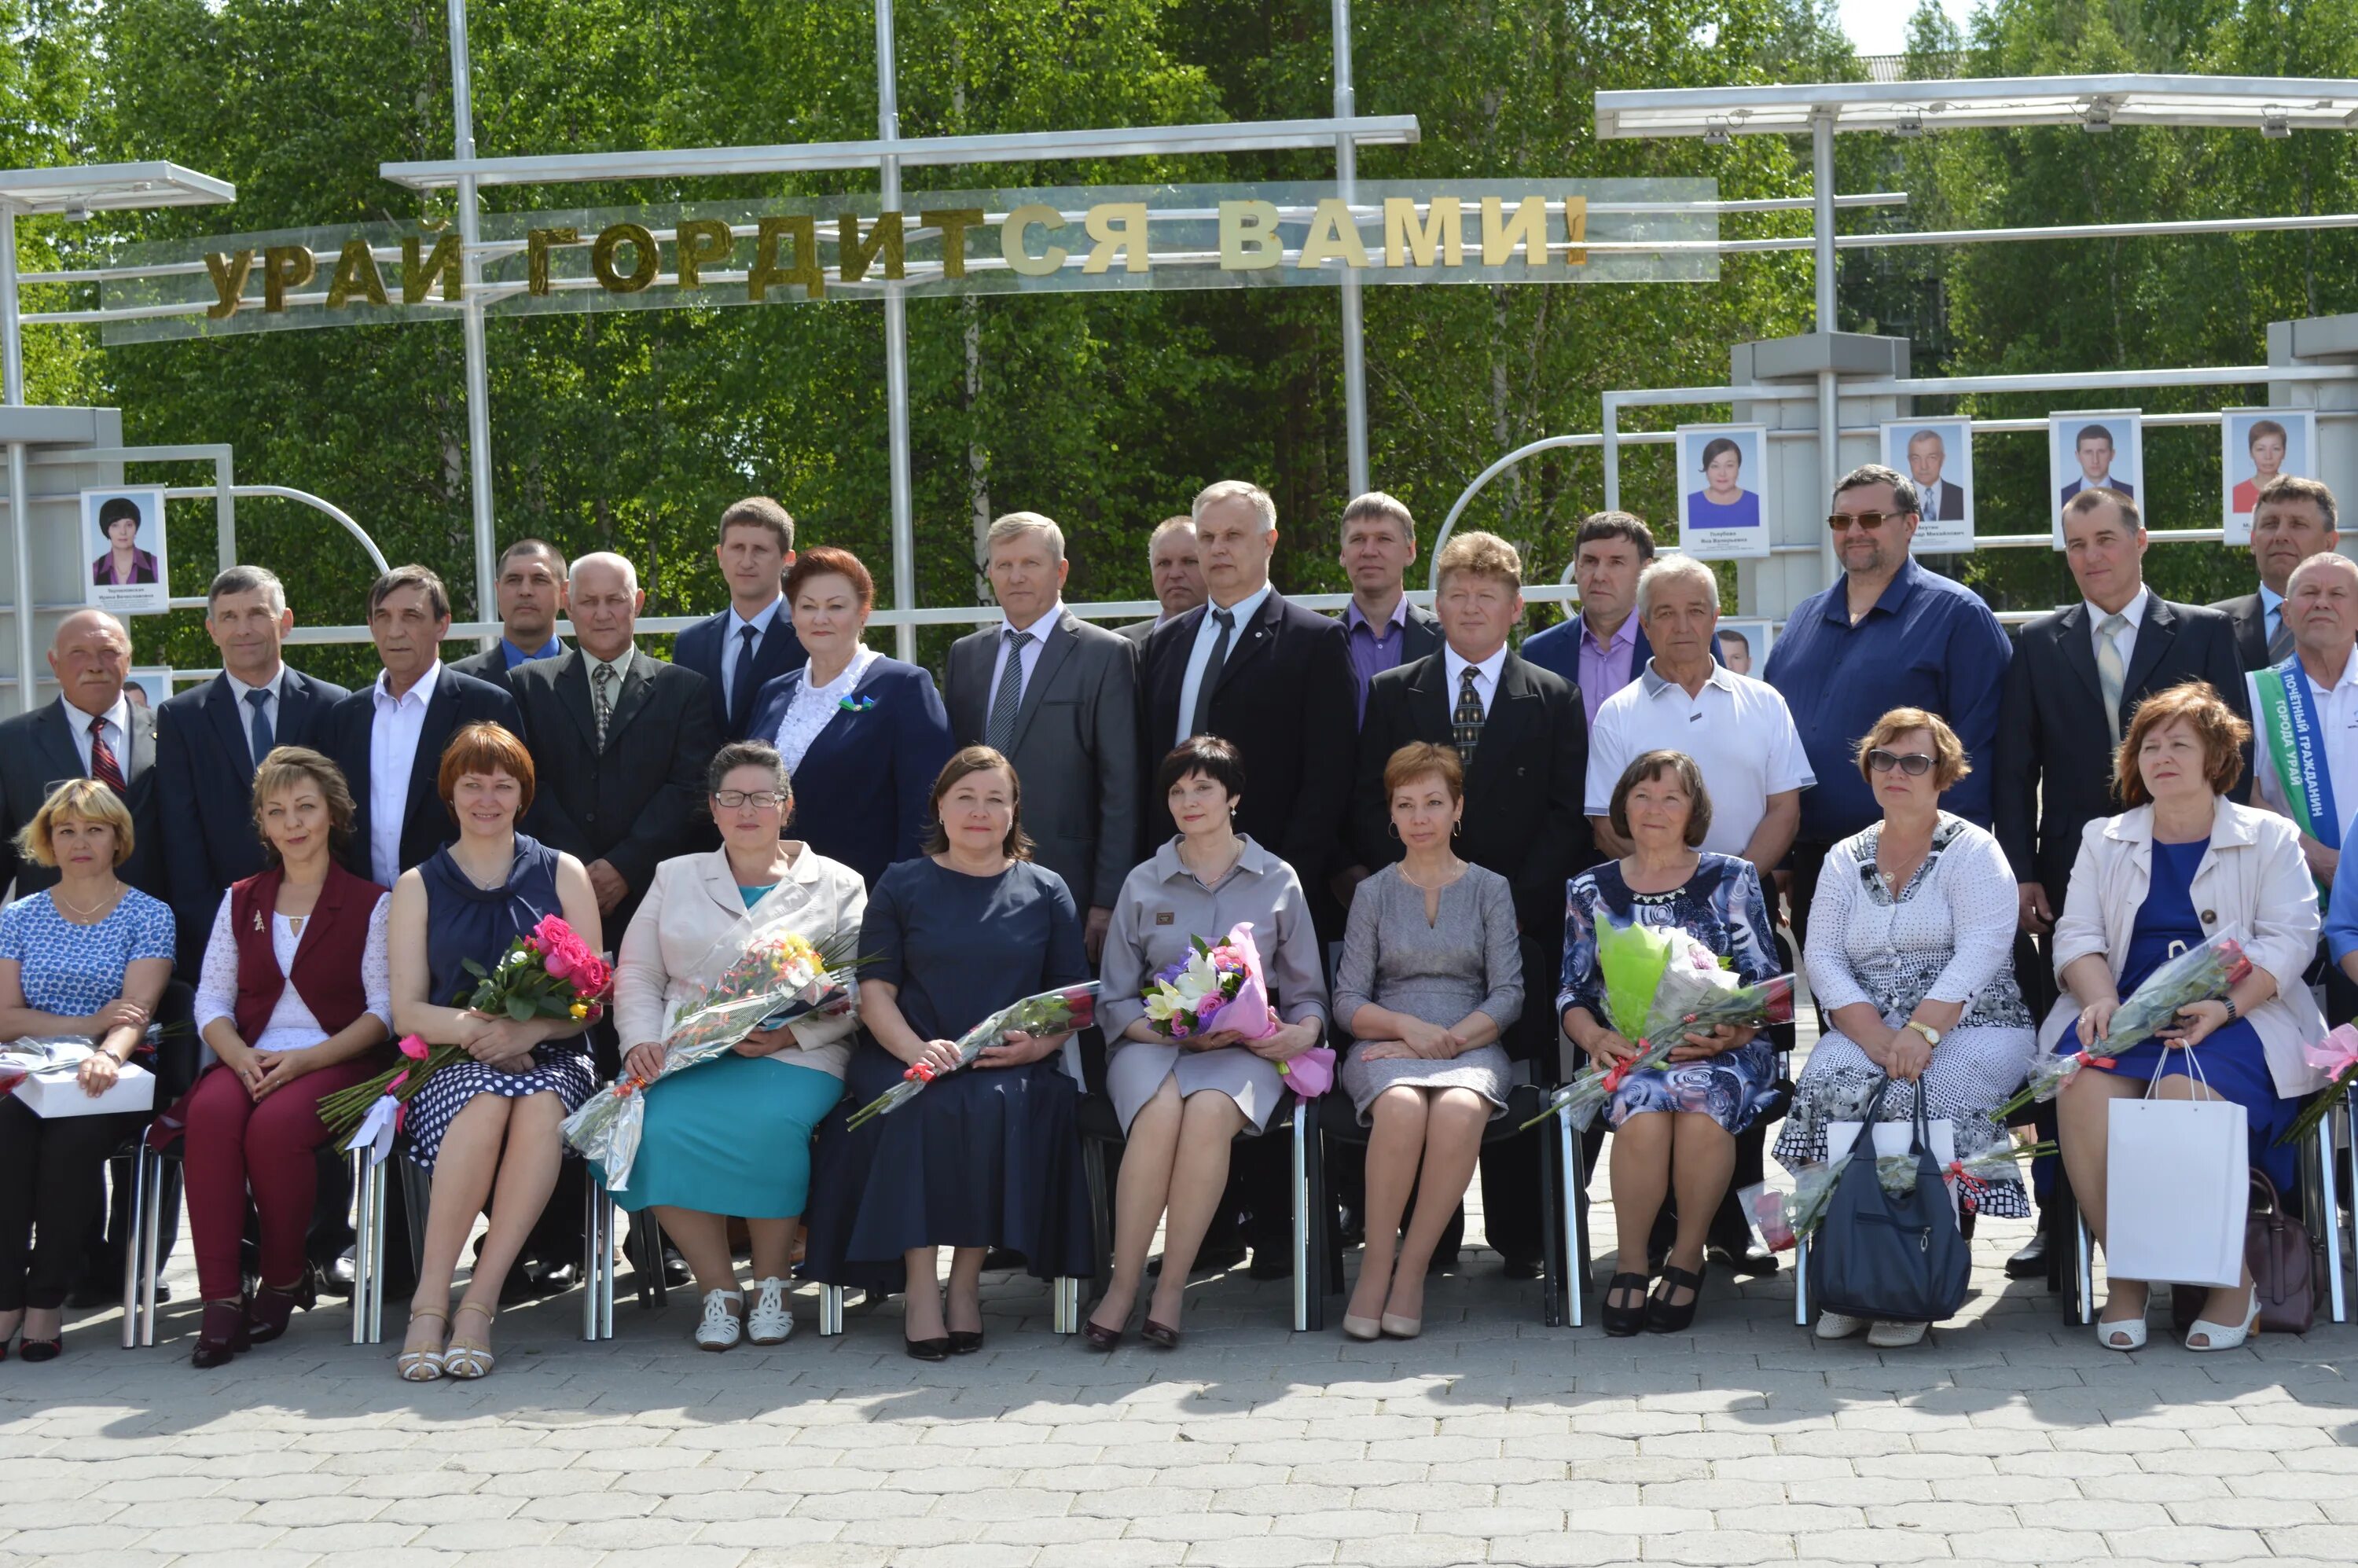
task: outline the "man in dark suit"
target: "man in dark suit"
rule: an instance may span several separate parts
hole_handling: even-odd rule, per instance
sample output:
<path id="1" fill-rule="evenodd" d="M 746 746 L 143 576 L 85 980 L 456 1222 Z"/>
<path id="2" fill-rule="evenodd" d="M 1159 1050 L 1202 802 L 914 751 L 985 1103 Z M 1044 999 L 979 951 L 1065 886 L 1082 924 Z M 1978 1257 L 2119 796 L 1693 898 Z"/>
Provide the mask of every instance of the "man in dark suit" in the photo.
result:
<path id="1" fill-rule="evenodd" d="M 131 640 L 120 622 L 104 611 L 87 609 L 70 613 L 59 623 L 47 656 L 60 688 L 59 697 L 0 723 L 0 887 L 13 881 L 15 897 L 25 897 L 55 885 L 59 873 L 20 856 L 15 838 L 38 812 L 57 782 L 87 776 L 110 784 L 123 798 L 134 819 L 134 850 L 118 873 L 124 882 L 159 897 L 166 893 L 157 854 L 155 786 L 156 731 L 152 713 L 123 696 L 129 674 Z"/>
<path id="2" fill-rule="evenodd" d="M 439 760 L 452 734 L 463 724 L 491 720 L 522 734 L 516 704 L 505 687 L 450 670 L 438 657 L 451 620 L 448 592 L 438 576 L 425 567 L 411 565 L 393 568 L 377 579 L 369 590 L 369 627 L 383 666 L 378 679 L 331 706 L 320 746 L 342 769 L 356 804 L 356 818 L 345 859 L 348 869 L 390 889 L 403 872 L 426 861 L 454 836 L 437 786 Z"/>
<path id="3" fill-rule="evenodd" d="M 569 568 L 569 600 L 578 645 L 558 658 L 521 665 L 509 676 L 539 784 L 524 828 L 540 841 L 582 860 L 599 902 L 606 948 L 616 950 L 661 860 L 691 851 L 704 799 L 705 772 L 720 742 L 711 724 L 708 694 L 703 676 L 634 649 L 635 618 L 644 600 L 632 563 L 619 555 L 602 552 L 581 557 Z"/>
<path id="4" fill-rule="evenodd" d="M 2140 563 L 2148 541 L 2135 502 L 2105 491 L 2089 491 L 2065 504 L 2066 558 L 2083 600 L 2024 625 L 2006 671 L 1993 758 L 1994 830 L 2017 878 L 2019 931 L 2041 945 L 2035 957 L 2028 941 L 2017 940 L 2016 971 L 2034 1018 L 2042 1018 L 2055 993 L 2043 946 L 2051 936 L 2087 822 L 2114 813 L 2113 753 L 2138 703 L 2154 693 L 2190 680 L 2208 681 L 2240 714 L 2248 705 L 2232 625 L 2219 611 L 2165 600 L 2144 585 Z M 2008 1271 L 2020 1278 L 2043 1272 L 2049 1249 L 2060 1243 L 2043 1234 L 2008 1260 Z M 2034 1168 L 2034 1184 L 2043 1194 L 2051 1176 Z M 2234 794 L 2242 799 L 2248 789 L 2248 767 Z"/>
<path id="5" fill-rule="evenodd" d="M 1554 674 L 1528 662 L 1507 647 L 1508 633 L 1521 616 L 1520 560 L 1511 545 L 1487 533 L 1455 535 L 1440 552 L 1436 603 L 1444 649 L 1378 676 L 1371 683 L 1352 800 L 1354 839 L 1361 863 L 1378 867 L 1401 858 L 1382 781 L 1385 763 L 1399 747 L 1418 741 L 1459 747 L 1466 771 L 1462 837 L 1455 847 L 1463 859 L 1506 877 L 1513 891 L 1520 933 L 1526 994 L 1523 1014 L 1504 1041 L 1511 1056 L 1554 1065 L 1554 978 L 1561 967 L 1566 880 L 1593 859 L 1584 805 L 1588 724 L 1577 692 Z M 1482 1152 L 1483 1193 L 1489 1240 L 1517 1277 L 1535 1277 L 1542 1255 L 1536 1136 L 1492 1143 Z M 1459 735 L 1455 716 L 1461 688 L 1470 687 L 1486 712 L 1470 747 Z M 1446 1256 L 1455 1243 L 1446 1236 L 1435 1255 Z"/>
<path id="6" fill-rule="evenodd" d="M 1917 486 L 1923 521 L 1959 522 L 1966 516 L 1966 497 L 1963 487 L 1942 477 L 1945 460 L 1945 444 L 1940 431 L 1929 428 L 1915 431 L 1907 443 L 1906 455 L 1909 475 Z"/>
<path id="7" fill-rule="evenodd" d="M 795 562 L 794 520 L 776 501 L 757 495 L 734 503 L 722 514 L 715 552 L 730 595 L 730 607 L 677 634 L 674 648 L 674 664 L 704 678 L 713 730 L 722 741 L 746 738 L 756 695 L 768 681 L 802 666 L 808 657 L 795 633 L 782 589 L 784 571 Z"/>
<path id="8" fill-rule="evenodd" d="M 2109 471 L 2117 453 L 2111 430 L 2102 424 L 2089 424 L 2077 432 L 2074 443 L 2074 456 L 2082 474 L 2061 489 L 2059 502 L 2065 504 L 2087 490 L 2106 489 L 2134 501 L 2134 485 L 2115 476 Z"/>
<path id="9" fill-rule="evenodd" d="M 987 572 L 1002 611 L 1002 622 L 961 638 L 950 648 L 944 697 L 957 745 L 990 744 L 1009 757 L 1023 784 L 1023 825 L 1035 844 L 1033 860 L 1062 877 L 1084 914 L 1087 951 L 1096 962 L 1122 882 L 1140 858 L 1138 822 L 1141 796 L 1134 648 L 1117 634 L 1079 620 L 1063 609 L 1059 593 L 1069 571 L 1061 529 L 1039 513 L 1017 512 L 996 520 L 986 534 Z"/>
<path id="10" fill-rule="evenodd" d="M 1162 608 L 1156 618 L 1117 628 L 1118 633 L 1141 647 L 1156 628 L 1205 602 L 1206 595 L 1195 537 L 1193 518 L 1184 514 L 1164 519 L 1153 531 L 1150 539 L 1150 563 L 1153 592 Z"/>
<path id="11" fill-rule="evenodd" d="M 1585 719 L 1592 725 L 1601 704 L 1642 672 L 1654 654 L 1636 609 L 1638 579 L 1657 551 L 1651 530 L 1642 519 L 1626 512 L 1599 512 L 1585 517 L 1576 535 L 1573 575 L 1581 594 L 1579 613 L 1523 641 L 1519 654 L 1524 661 L 1553 673 L 1580 693 Z"/>
<path id="12" fill-rule="evenodd" d="M 2241 667 L 2248 672 L 2281 663 L 2294 651 L 2295 636 L 2280 613 L 2291 574 L 2303 559 L 2338 548 L 2337 507 L 2331 490 L 2315 480 L 2281 476 L 2260 492 L 2254 509 L 2250 548 L 2261 581 L 2258 592 L 2221 600 L 2209 607 L 2226 614 L 2234 624 Z"/>
<path id="13" fill-rule="evenodd" d="M 505 684 L 507 672 L 527 662 L 555 658 L 567 650 L 555 633 L 556 621 L 565 608 L 566 557 L 551 543 L 528 536 L 511 543 L 498 558 L 495 593 L 503 637 L 492 648 L 450 663 L 449 668 L 495 684 Z"/>

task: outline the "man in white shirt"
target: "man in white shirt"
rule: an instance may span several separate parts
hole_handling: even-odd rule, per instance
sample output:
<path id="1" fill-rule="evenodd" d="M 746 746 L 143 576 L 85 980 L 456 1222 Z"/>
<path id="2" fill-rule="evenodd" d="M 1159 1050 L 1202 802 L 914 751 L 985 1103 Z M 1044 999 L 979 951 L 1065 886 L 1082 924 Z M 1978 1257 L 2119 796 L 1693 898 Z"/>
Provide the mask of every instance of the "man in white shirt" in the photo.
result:
<path id="1" fill-rule="evenodd" d="M 1712 820 L 1701 848 L 1747 859 L 1760 871 L 1764 884 L 1792 842 L 1800 819 L 1800 792 L 1816 782 L 1786 702 L 1775 687 L 1716 664 L 1711 653 L 1718 617 L 1718 583 L 1709 566 L 1688 556 L 1659 557 L 1639 580 L 1638 611 L 1655 653 L 1637 677 L 1600 706 L 1589 741 L 1585 806 L 1599 851 L 1615 857 L 1629 854 L 1631 847 L 1611 829 L 1608 808 L 1613 792 L 1627 766 L 1650 750 L 1679 750 L 1697 762 L 1711 798 Z"/>
<path id="2" fill-rule="evenodd" d="M 2358 564 L 2334 552 L 2309 557 L 2292 572 L 2284 603 L 2285 619 L 2293 631 L 2301 684 L 2295 687 L 2281 665 L 2247 674 L 2255 734 L 2255 801 L 2295 821 L 2310 871 L 2321 885 L 2331 886 L 2342 854 L 2342 839 L 2358 803 Z"/>

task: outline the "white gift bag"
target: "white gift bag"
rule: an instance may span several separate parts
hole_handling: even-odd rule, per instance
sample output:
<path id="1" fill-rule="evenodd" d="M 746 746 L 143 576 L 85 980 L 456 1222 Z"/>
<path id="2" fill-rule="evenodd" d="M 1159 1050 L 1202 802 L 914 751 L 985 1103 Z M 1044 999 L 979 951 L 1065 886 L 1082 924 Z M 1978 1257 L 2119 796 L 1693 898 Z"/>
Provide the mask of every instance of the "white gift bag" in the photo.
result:
<path id="1" fill-rule="evenodd" d="M 1876 1124 L 1874 1145 L 1877 1157 L 1909 1155 L 1912 1146 L 1914 1123 L 1910 1119 L 1880 1121 Z M 1953 1144 L 1953 1123 L 1946 1118 L 1928 1120 L 1927 1130 L 1934 1162 L 1943 1170 L 1956 1159 Z M 1855 1145 L 1862 1123 L 1839 1121 L 1827 1123 L 1827 1162 L 1841 1160 Z M 1958 1207 L 1959 1198 L 1955 1183 L 1948 1184 L 1953 1214 Z"/>
<path id="2" fill-rule="evenodd" d="M 2174 1100 L 2151 1096 L 2112 1100 L 2108 1108 L 2106 1268 L 2113 1276 L 2146 1281 L 2235 1287 L 2243 1279 L 2249 1186 L 2249 1151 L 2245 1108 L 2231 1100 Z M 2189 1053 L 2201 1083 L 2198 1051 Z"/>

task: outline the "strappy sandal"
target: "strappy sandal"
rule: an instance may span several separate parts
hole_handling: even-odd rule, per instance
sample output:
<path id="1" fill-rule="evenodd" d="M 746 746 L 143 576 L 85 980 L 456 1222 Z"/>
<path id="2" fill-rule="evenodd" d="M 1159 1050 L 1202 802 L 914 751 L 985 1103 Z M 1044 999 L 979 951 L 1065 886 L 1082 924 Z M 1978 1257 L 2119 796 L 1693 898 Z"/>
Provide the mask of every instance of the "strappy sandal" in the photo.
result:
<path id="1" fill-rule="evenodd" d="M 463 1380 L 474 1380 L 488 1376 L 496 1366 L 496 1357 L 488 1344 L 461 1342 L 455 1336 L 455 1324 L 453 1337 L 444 1355 L 443 1368 L 446 1376 Z M 487 1327 L 496 1319 L 494 1310 L 471 1301 L 462 1301 L 457 1311 L 462 1313 L 471 1309 L 481 1316 Z"/>
<path id="2" fill-rule="evenodd" d="M 1632 1272 L 1621 1272 L 1613 1276 L 1607 1284 L 1600 1309 L 1600 1321 L 1605 1333 L 1611 1336 L 1624 1337 L 1636 1336 L 1645 1325 L 1650 1276 Z M 1615 1296 L 1634 1296 L 1634 1300 L 1619 1304 L 1615 1303 Z"/>
<path id="3" fill-rule="evenodd" d="M 445 1375 L 445 1349 L 438 1348 L 432 1350 L 404 1350 L 396 1359 L 396 1372 L 402 1380 L 415 1382 L 437 1380 Z M 412 1311 L 408 1322 L 413 1325 L 421 1318 L 431 1318 L 442 1323 L 447 1330 L 449 1324 L 449 1314 L 432 1309 Z"/>

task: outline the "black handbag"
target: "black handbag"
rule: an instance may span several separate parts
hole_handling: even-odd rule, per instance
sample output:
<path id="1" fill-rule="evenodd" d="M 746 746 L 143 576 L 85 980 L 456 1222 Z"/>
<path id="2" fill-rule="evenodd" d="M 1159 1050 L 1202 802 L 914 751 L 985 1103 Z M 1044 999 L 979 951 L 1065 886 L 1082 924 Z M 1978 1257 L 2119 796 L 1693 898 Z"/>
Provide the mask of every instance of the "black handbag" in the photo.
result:
<path id="1" fill-rule="evenodd" d="M 1904 1323 L 1938 1323 L 1953 1316 L 1965 1299 L 1970 1281 L 1970 1251 L 1959 1231 L 1952 1202 L 1932 1155 L 1921 1094 L 1917 1094 L 1910 1152 L 1916 1169 L 1912 1187 L 1895 1197 L 1879 1180 L 1873 1133 L 1889 1081 L 1887 1077 L 1866 1106 L 1855 1156 L 1844 1168 L 1809 1260 L 1810 1289 L 1822 1309 L 1857 1318 Z"/>

